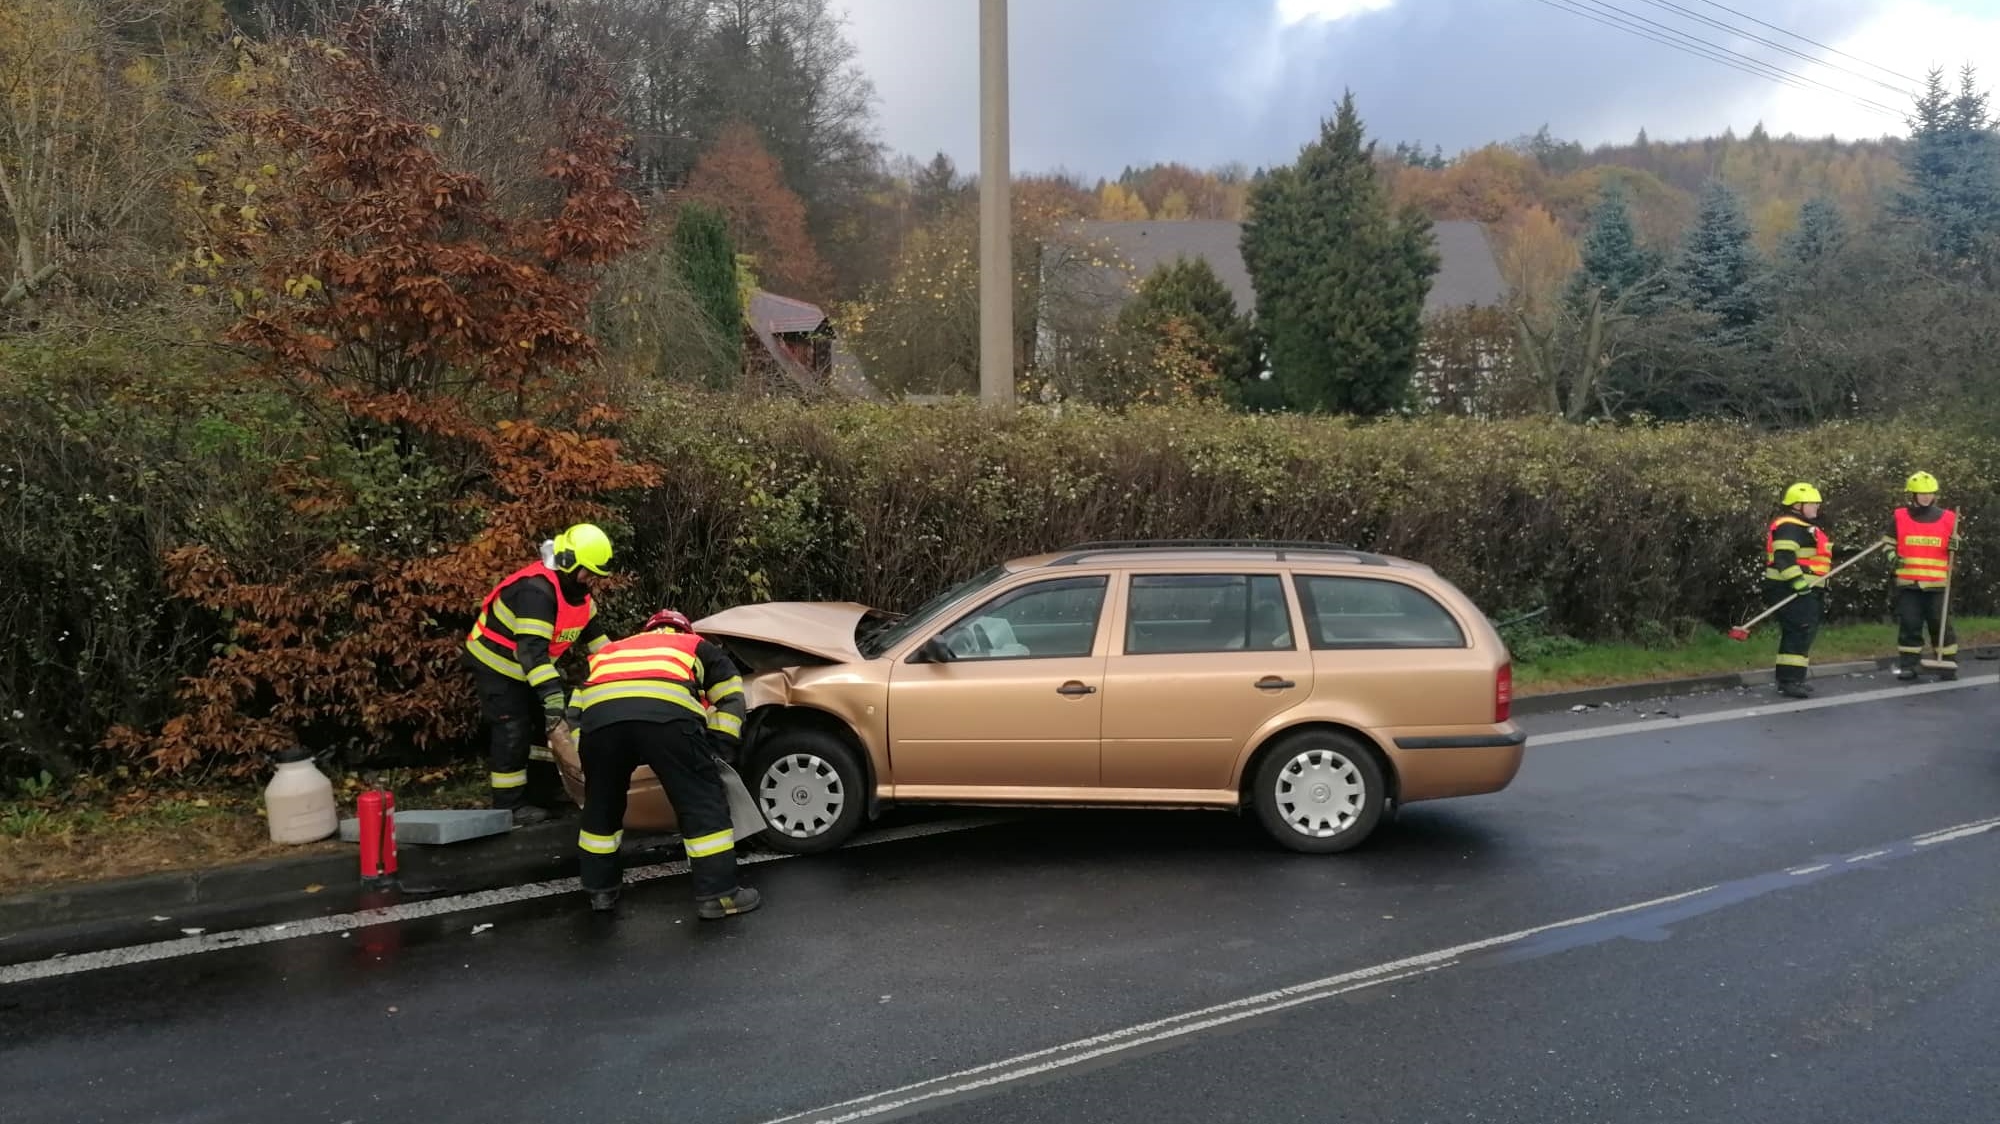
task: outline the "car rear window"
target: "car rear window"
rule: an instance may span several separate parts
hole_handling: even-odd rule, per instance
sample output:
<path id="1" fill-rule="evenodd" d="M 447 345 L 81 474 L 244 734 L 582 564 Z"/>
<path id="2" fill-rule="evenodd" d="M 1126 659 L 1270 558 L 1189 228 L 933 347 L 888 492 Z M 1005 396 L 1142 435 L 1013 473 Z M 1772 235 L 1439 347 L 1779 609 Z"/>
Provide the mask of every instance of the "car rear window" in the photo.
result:
<path id="1" fill-rule="evenodd" d="M 1279 576 L 1173 574 L 1135 576 L 1131 579 L 1124 650 L 1127 655 L 1144 655 L 1293 650 L 1291 615 Z"/>
<path id="2" fill-rule="evenodd" d="M 1466 648 L 1466 636 L 1455 619 L 1439 602 L 1419 589 L 1398 582 L 1348 577 L 1297 575 L 1295 581 L 1312 645 L 1316 650 L 1423 648 Z"/>

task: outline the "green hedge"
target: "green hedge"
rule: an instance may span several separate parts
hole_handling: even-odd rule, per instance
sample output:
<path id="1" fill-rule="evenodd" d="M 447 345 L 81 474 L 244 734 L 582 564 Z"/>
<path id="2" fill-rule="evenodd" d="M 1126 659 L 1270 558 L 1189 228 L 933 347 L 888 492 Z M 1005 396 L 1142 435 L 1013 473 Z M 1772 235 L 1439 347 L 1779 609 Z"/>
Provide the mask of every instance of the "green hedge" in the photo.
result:
<path id="1" fill-rule="evenodd" d="M 630 512 L 644 604 L 671 600 L 697 613 L 749 599 L 843 599 L 900 608 L 996 560 L 1091 539 L 1268 537 L 1342 542 L 1430 563 L 1496 617 L 1548 605 L 1553 628 L 1584 639 L 1644 637 L 1696 621 L 1725 626 L 1755 606 L 1764 530 L 1783 486 L 1796 479 L 1814 480 L 1828 495 L 1828 525 L 1838 544 L 1862 545 L 1881 535 L 1913 467 L 1934 471 L 1968 519 L 1960 608 L 1970 613 L 1996 607 L 1984 579 L 2000 565 L 2000 544 L 1980 533 L 2000 479 L 2000 440 L 1945 436 L 1915 424 L 1844 424 L 1782 435 L 1716 424 L 1637 427 L 1433 420 L 1360 424 L 1328 419 L 1252 417 L 1194 408 L 1105 413 L 1028 411 L 1000 421 L 972 407 L 807 406 L 665 396 L 634 413 L 627 440 L 668 468 L 668 483 Z M 1834 610 L 1854 617 L 1885 613 L 1887 565 L 1871 559 L 1842 581 Z"/>

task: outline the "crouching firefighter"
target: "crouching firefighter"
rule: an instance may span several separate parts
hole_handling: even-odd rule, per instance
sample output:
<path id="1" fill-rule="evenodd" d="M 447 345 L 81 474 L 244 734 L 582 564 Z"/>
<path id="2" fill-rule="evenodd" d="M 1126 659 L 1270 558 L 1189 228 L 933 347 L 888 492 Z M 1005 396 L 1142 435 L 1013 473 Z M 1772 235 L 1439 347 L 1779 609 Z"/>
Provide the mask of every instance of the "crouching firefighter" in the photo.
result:
<path id="1" fill-rule="evenodd" d="M 489 766 L 492 806 L 511 810 L 517 826 L 546 821 L 564 796 L 548 736 L 562 720 L 568 703 L 555 661 L 580 642 L 587 652 L 599 650 L 609 639 L 596 619 L 587 574 L 604 575 L 612 557 L 611 541 L 599 527 L 578 523 L 542 546 L 542 559 L 508 576 L 487 595 L 467 640 L 463 662 L 471 671 L 483 715 L 490 727 Z"/>
<path id="2" fill-rule="evenodd" d="M 1768 526 L 1763 591 L 1766 602 L 1772 605 L 1793 597 L 1776 615 L 1782 631 L 1774 668 L 1778 692 L 1788 697 L 1805 698 L 1811 694 L 1808 680 L 1811 649 L 1824 615 L 1824 586 L 1832 565 L 1832 546 L 1826 533 L 1817 524 L 1822 502 L 1821 493 L 1811 484 L 1798 483 L 1788 487 L 1781 500 L 1784 511 Z"/>
<path id="3" fill-rule="evenodd" d="M 1895 609 L 1899 627 L 1897 679 L 1907 681 L 1917 680 L 1927 630 L 1940 663 L 1955 664 L 1958 651 L 1956 632 L 1944 618 L 1946 598 L 1952 575 L 1953 561 L 1958 549 L 1958 513 L 1938 505 L 1939 482 L 1933 474 L 1920 470 L 1905 482 L 1910 502 L 1895 511 L 1892 528 L 1895 554 Z M 1957 679 L 1955 667 L 1941 669 L 1940 679 Z"/>
<path id="4" fill-rule="evenodd" d="M 732 754 L 741 736 L 745 712 L 743 684 L 729 656 L 719 646 L 697 635 L 685 615 L 670 609 L 655 613 L 637 635 L 608 643 L 590 657 L 590 675 L 568 714 L 578 731 L 577 748 L 584 774 L 585 797 L 579 841 L 582 885 L 595 912 L 615 909 L 622 877 L 620 846 L 630 778 L 640 764 L 651 766 L 674 810 L 690 865 L 699 918 L 713 921 L 757 909 L 762 899 L 757 890 L 739 885 L 729 800 L 713 754 L 719 749 Z"/>

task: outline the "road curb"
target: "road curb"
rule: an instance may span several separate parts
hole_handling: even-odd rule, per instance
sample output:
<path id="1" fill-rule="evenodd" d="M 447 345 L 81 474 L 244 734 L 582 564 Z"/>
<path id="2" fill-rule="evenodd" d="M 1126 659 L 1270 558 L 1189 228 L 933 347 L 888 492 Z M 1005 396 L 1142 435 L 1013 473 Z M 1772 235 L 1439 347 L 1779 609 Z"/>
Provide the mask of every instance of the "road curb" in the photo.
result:
<path id="1" fill-rule="evenodd" d="M 1548 715 L 1584 708 L 1590 708 L 1772 684 L 1775 678 L 1774 670 L 1768 669 L 1722 673 L 1670 680 L 1518 696 L 1514 701 L 1513 713 L 1520 716 Z M 1812 670 L 1815 677 L 1833 677 L 1881 672 L 1894 669 L 1896 657 L 1885 657 L 1880 659 L 1819 665 Z M 2000 656 L 2000 645 L 1964 649 L 1960 658 L 1990 660 Z"/>
<path id="2" fill-rule="evenodd" d="M 403 890 L 370 889 L 361 883 L 355 852 L 273 859 L 206 870 L 182 871 L 37 891 L 0 898 L 0 965 L 181 937 L 184 930 L 240 928 L 343 913 L 436 893 L 459 894 L 574 876 L 578 870 L 574 842 L 575 818 L 519 829 L 502 836 L 439 847 L 403 847 L 399 853 Z M 628 838 L 627 861 L 636 865 L 681 857 L 679 837 L 668 836 Z"/>

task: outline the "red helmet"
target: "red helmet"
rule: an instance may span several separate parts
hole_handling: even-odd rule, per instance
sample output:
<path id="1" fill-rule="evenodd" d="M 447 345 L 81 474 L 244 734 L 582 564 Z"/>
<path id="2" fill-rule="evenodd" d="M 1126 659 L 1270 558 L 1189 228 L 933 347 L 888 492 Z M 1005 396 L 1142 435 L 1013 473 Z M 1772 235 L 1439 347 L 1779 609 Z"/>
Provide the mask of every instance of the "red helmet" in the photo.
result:
<path id="1" fill-rule="evenodd" d="M 691 621 L 682 613 L 673 609 L 663 609 L 652 615 L 646 622 L 642 631 L 650 632 L 664 628 L 670 628 L 683 633 L 693 633 L 694 629 Z"/>

